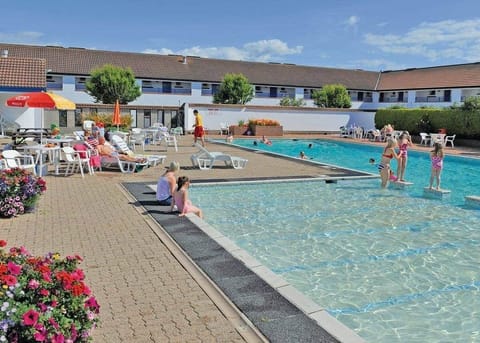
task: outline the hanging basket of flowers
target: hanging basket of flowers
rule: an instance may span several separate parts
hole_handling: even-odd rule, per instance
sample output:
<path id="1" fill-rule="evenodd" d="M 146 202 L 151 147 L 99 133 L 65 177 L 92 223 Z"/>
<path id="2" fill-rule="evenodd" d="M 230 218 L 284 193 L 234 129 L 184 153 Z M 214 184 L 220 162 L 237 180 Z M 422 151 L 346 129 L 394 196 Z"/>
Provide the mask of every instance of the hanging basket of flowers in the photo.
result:
<path id="1" fill-rule="evenodd" d="M 37 342 L 65 342 L 78 343 L 91 341 L 91 332 L 98 322 L 99 305 L 84 281 L 84 273 L 77 265 L 83 260 L 78 256 L 68 256 L 62 259 L 58 253 L 51 253 L 41 257 L 32 256 L 24 247 L 13 247 L 5 251 L 6 241 L 0 239 L 0 282 L 1 286 L 0 297 L 0 342 L 32 343 Z"/>
<path id="2" fill-rule="evenodd" d="M 44 179 L 36 176 L 28 170 L 17 168 L 13 168 L 0 171 L 0 217 L 7 218 L 14 217 L 32 210 L 36 205 L 39 199 L 40 195 L 46 191 L 46 183 Z"/>

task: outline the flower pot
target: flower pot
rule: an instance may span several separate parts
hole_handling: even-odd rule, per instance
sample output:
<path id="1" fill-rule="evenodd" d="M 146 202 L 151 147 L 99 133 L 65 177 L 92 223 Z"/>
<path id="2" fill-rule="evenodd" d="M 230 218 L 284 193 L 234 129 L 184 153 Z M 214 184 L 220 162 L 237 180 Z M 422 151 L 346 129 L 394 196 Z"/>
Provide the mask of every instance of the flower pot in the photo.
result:
<path id="1" fill-rule="evenodd" d="M 248 130 L 248 126 L 243 126 L 233 125 L 229 127 L 230 131 L 230 132 L 233 136 L 237 136 L 244 135 L 246 134 Z"/>
<path id="2" fill-rule="evenodd" d="M 253 135 L 256 136 L 283 136 L 283 126 L 263 126 L 255 125 L 253 126 L 252 127 Z"/>

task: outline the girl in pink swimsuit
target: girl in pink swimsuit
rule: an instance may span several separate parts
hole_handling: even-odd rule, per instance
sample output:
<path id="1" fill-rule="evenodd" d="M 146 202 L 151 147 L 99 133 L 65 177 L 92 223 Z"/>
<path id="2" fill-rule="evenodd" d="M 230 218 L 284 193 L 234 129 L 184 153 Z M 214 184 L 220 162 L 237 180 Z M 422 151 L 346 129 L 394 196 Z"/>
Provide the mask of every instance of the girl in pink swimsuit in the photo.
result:
<path id="1" fill-rule="evenodd" d="M 183 216 L 190 212 L 196 214 L 198 217 L 203 218 L 203 212 L 197 207 L 192 204 L 188 197 L 188 190 L 190 183 L 189 177 L 184 176 L 180 176 L 177 181 L 177 189 L 174 193 L 171 208 L 172 212 L 176 204 L 179 213 L 180 212 L 179 216 Z"/>
<path id="2" fill-rule="evenodd" d="M 400 136 L 398 141 L 399 151 L 398 155 L 399 155 L 398 163 L 397 168 L 397 174 L 398 180 L 404 182 L 404 178 L 407 162 L 407 156 L 408 158 L 407 150 L 409 146 L 412 146 L 412 144 L 410 136 L 408 132 L 404 131 Z"/>
<path id="3" fill-rule="evenodd" d="M 435 149 L 431 151 L 430 157 L 431 155 L 431 172 L 429 188 L 432 189 L 434 180 L 436 180 L 436 190 L 440 190 L 440 179 L 441 172 L 443 168 L 443 160 L 444 156 L 443 149 L 443 145 L 440 143 L 435 143 L 434 148 Z"/>

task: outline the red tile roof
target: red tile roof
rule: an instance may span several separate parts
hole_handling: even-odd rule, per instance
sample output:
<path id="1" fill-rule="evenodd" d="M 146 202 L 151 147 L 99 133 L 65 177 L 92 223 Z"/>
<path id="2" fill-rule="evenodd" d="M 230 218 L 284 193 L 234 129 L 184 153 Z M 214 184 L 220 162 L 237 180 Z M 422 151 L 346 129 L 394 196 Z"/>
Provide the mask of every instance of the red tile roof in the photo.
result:
<path id="1" fill-rule="evenodd" d="M 16 88 L 46 88 L 46 60 L 44 59 L 23 57 L 12 57 L 0 57 L 0 86 Z"/>
<path id="2" fill-rule="evenodd" d="M 444 88 L 457 88 L 480 87 L 480 63 L 468 64 L 441 66 L 427 68 L 382 72 L 379 84 L 378 83 L 377 90 L 410 90 L 421 89 Z"/>
<path id="3" fill-rule="evenodd" d="M 34 46 L 10 44 L 0 44 L 0 50 L 9 50 L 9 56 L 40 58 L 47 59 L 47 68 L 52 70 L 51 74 L 76 75 L 90 75 L 92 69 L 108 63 L 122 67 L 130 67 L 137 78 L 148 79 L 182 81 L 221 82 L 225 73 L 240 73 L 246 76 L 253 85 L 288 86 L 292 87 L 321 88 L 324 84 L 340 83 L 352 90 L 373 90 L 378 78 L 378 72 L 329 68 L 323 68 L 288 64 L 252 62 L 212 59 L 193 57 L 186 57 L 186 63 L 183 63 L 183 56 L 104 51 L 79 48 L 69 48 L 45 46 Z"/>

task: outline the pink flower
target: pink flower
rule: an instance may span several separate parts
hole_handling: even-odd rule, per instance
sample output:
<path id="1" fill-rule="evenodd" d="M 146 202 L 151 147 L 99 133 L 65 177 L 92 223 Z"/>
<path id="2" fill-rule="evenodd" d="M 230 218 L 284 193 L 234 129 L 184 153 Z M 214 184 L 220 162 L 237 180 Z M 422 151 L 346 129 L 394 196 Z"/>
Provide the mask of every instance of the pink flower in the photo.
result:
<path id="1" fill-rule="evenodd" d="M 58 334 L 54 335 L 51 339 L 51 343 L 65 343 L 65 338 L 63 334 Z"/>
<path id="2" fill-rule="evenodd" d="M 30 310 L 24 313 L 23 318 L 24 324 L 28 326 L 33 326 L 37 323 L 39 316 L 38 312 L 37 312 L 32 309 L 30 309 Z"/>
<path id="3" fill-rule="evenodd" d="M 39 281 L 38 281 L 34 279 L 33 279 L 29 281 L 28 286 L 31 289 L 37 289 L 40 285 Z"/>
<path id="4" fill-rule="evenodd" d="M 100 307 L 95 298 L 95 297 L 91 296 L 85 303 L 85 307 L 87 307 L 93 310 L 94 310 L 95 313 L 99 313 L 99 307 Z"/>
<path id="5" fill-rule="evenodd" d="M 8 270 L 11 274 L 17 276 L 21 273 L 22 267 L 22 266 L 16 264 L 10 261 L 7 264 Z"/>

